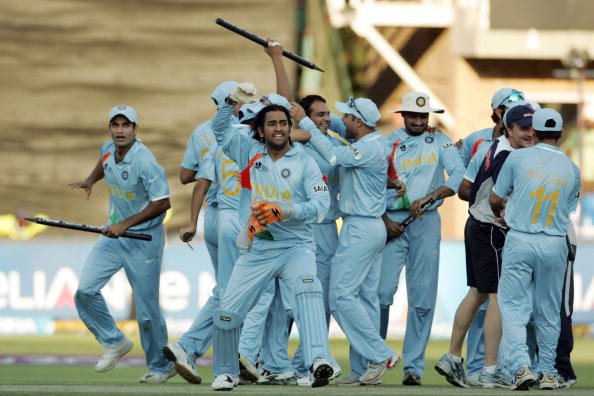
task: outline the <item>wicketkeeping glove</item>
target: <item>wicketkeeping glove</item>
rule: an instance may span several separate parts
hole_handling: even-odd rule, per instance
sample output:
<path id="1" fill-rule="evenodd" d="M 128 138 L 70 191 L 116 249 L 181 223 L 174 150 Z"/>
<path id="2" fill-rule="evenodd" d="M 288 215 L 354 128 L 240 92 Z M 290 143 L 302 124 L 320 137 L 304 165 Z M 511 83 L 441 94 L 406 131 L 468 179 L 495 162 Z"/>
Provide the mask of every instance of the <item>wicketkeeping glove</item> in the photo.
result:
<path id="1" fill-rule="evenodd" d="M 257 100 L 256 96 L 257 90 L 253 83 L 246 82 L 244 83 L 240 83 L 235 89 L 229 96 L 233 101 L 237 102 L 248 103 L 252 103 Z"/>
<path id="2" fill-rule="evenodd" d="M 278 222 L 283 222 L 291 220 L 296 216 L 296 210 L 294 204 L 285 201 L 275 202 L 259 200 L 252 205 L 253 214 L 261 224 L 270 224 Z"/>

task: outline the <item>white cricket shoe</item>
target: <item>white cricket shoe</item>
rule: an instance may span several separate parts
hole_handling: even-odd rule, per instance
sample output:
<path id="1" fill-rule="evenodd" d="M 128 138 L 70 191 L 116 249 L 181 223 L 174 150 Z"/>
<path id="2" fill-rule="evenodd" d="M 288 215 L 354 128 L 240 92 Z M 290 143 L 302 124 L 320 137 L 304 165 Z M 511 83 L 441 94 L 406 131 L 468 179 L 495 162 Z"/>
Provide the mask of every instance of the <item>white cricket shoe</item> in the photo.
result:
<path id="1" fill-rule="evenodd" d="M 392 357 L 385 360 L 381 362 L 377 363 L 369 361 L 367 369 L 363 374 L 358 380 L 362 383 L 369 383 L 374 382 L 380 378 L 384 374 L 386 370 L 390 370 L 394 368 L 400 361 L 400 357 L 395 353 Z"/>
<path id="2" fill-rule="evenodd" d="M 212 383 L 211 386 L 214 391 L 232 391 L 235 386 L 239 383 L 238 379 L 234 375 L 225 373 L 217 376 Z"/>
<path id="3" fill-rule="evenodd" d="M 310 376 L 309 375 L 305 375 L 305 376 L 297 378 L 296 382 L 298 386 L 311 387 L 312 385 L 312 380 Z"/>
<path id="4" fill-rule="evenodd" d="M 315 360 L 310 369 L 311 375 L 311 387 L 313 388 L 325 386 L 329 384 L 330 379 L 334 373 L 334 369 L 328 360 L 319 358 Z"/>
<path id="5" fill-rule="evenodd" d="M 294 371 L 290 370 L 285 372 L 279 373 L 271 373 L 265 377 L 266 381 L 261 384 L 269 385 L 296 385 L 296 381 L 297 379 L 295 375 Z"/>
<path id="6" fill-rule="evenodd" d="M 117 364 L 120 358 L 126 354 L 132 349 L 133 345 L 132 341 L 124 337 L 124 340 L 118 344 L 114 346 L 108 347 L 104 347 L 103 353 L 100 357 L 95 366 L 95 371 L 100 372 L 106 372 L 112 370 Z"/>
<path id="7" fill-rule="evenodd" d="M 194 384 L 200 384 L 202 380 L 198 374 L 195 367 L 195 362 L 190 359 L 179 341 L 175 341 L 166 345 L 163 349 L 163 353 L 168 360 L 173 362 L 175 370 L 179 373 L 182 378 L 188 382 Z"/>
<path id="8" fill-rule="evenodd" d="M 163 374 L 150 371 L 145 374 L 139 378 L 139 383 L 164 383 L 170 378 L 176 375 L 177 371 L 173 368 L 167 373 L 163 373 Z"/>
<path id="9" fill-rule="evenodd" d="M 239 359 L 240 371 L 240 378 L 247 381 L 252 382 L 259 382 L 260 378 L 260 374 L 255 364 L 245 357 L 240 355 Z"/>
<path id="10" fill-rule="evenodd" d="M 466 383 L 471 386 L 474 387 L 479 387 L 481 386 L 481 382 L 479 381 L 480 371 L 478 371 L 471 374 L 467 375 L 466 376 Z"/>

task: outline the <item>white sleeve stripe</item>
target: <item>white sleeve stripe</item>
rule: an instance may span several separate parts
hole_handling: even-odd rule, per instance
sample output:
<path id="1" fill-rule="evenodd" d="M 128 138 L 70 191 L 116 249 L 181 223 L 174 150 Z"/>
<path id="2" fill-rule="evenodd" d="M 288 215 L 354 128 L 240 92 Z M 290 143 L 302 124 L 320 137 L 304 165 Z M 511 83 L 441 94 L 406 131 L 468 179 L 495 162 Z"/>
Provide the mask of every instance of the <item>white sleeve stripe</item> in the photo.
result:
<path id="1" fill-rule="evenodd" d="M 474 183 L 474 178 L 469 177 L 471 176 L 466 176 L 465 174 L 464 179 L 469 181 L 473 183 Z"/>
<path id="2" fill-rule="evenodd" d="M 171 197 L 169 196 L 171 195 L 164 195 L 162 196 L 161 196 L 150 199 L 151 202 L 153 202 L 167 198 Z"/>

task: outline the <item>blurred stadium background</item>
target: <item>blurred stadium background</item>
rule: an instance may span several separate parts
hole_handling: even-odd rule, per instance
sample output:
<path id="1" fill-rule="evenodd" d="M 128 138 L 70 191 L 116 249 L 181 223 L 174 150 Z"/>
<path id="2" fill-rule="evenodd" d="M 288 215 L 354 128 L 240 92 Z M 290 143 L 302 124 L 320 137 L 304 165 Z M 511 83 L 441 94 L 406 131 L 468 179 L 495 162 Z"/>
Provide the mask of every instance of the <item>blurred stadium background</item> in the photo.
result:
<path id="1" fill-rule="evenodd" d="M 100 145 L 107 140 L 107 112 L 114 104 L 127 103 L 139 111 L 140 136 L 169 174 L 172 208 L 168 221 L 169 239 L 162 272 L 161 303 L 172 335 L 183 332 L 206 300 L 213 285 L 213 274 L 201 235 L 192 250 L 177 240 L 176 230 L 187 222 L 192 186 L 181 186 L 177 177 L 186 142 L 194 126 L 210 118 L 215 110 L 209 96 L 215 85 L 223 80 L 253 81 L 262 93 L 275 91 L 270 61 L 260 47 L 214 24 L 218 16 L 264 37 L 269 37 L 318 64 L 326 73 L 303 69 L 286 59 L 296 97 L 317 92 L 333 103 L 351 95 L 371 97 L 384 113 L 380 127 L 385 136 L 401 125 L 401 117 L 388 114 L 408 90 L 429 92 L 434 105 L 443 105 L 448 111 L 430 121 L 456 140 L 490 125 L 490 96 L 502 86 L 521 89 L 529 99 L 561 111 L 566 121 L 565 149 L 583 169 L 583 197 L 576 220 L 580 236 L 575 277 L 575 334 L 591 336 L 594 332 L 594 269 L 591 258 L 594 254 L 594 65 L 588 54 L 594 54 L 594 3 L 588 0 L 438 0 L 399 1 L 343 0 L 93 0 L 3 0 L 0 4 L 0 226 L 0 355 L 14 352 L 15 335 L 50 335 L 85 331 L 77 316 L 72 298 L 83 262 L 96 237 L 58 229 L 42 230 L 18 222 L 23 216 L 41 214 L 56 219 L 98 225 L 105 221 L 108 203 L 105 187 L 99 182 L 90 201 L 65 185 L 85 178 L 96 162 Z M 466 291 L 462 234 L 467 205 L 452 197 L 440 210 L 443 225 L 439 295 L 433 337 L 448 338 L 454 311 Z M 103 290 L 116 318 L 135 333 L 134 310 L 124 273 L 118 274 Z M 403 335 L 407 302 L 401 286 L 393 310 L 390 336 L 397 339 Z M 332 336 L 342 336 L 338 327 L 332 327 Z"/>

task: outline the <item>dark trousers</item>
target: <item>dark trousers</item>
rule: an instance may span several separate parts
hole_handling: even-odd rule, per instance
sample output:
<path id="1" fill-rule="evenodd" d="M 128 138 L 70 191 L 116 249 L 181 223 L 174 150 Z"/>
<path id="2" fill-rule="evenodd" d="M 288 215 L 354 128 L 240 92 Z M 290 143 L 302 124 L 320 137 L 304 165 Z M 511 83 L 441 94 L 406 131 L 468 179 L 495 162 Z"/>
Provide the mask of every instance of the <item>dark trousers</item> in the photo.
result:
<path id="1" fill-rule="evenodd" d="M 561 329 L 556 352 L 556 358 L 555 367 L 560 375 L 566 380 L 577 379 L 570 360 L 570 354 L 573 348 L 574 342 L 572 330 L 572 319 L 574 296 L 573 266 L 574 260 L 570 253 L 570 258 L 568 262 L 562 296 L 560 317 L 561 321 Z M 575 255 L 576 245 L 570 245 Z"/>

